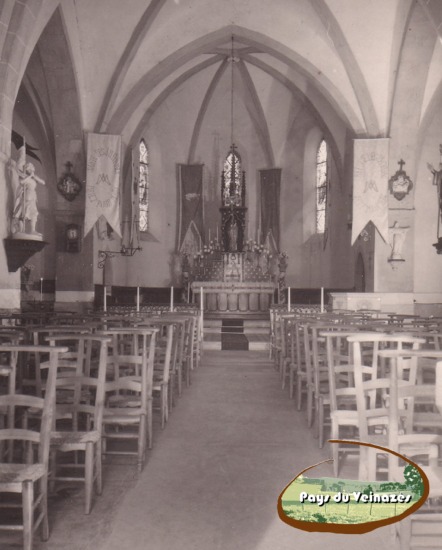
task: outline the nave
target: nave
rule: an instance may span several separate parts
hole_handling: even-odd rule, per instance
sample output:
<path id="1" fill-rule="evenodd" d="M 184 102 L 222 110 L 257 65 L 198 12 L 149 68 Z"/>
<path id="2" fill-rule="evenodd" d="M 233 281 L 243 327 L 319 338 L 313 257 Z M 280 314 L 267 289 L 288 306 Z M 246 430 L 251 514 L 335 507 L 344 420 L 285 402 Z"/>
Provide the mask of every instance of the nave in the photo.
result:
<path id="1" fill-rule="evenodd" d="M 291 549 L 298 547 L 315 550 L 327 541 L 344 550 L 355 548 L 355 538 L 350 536 L 308 533 L 291 528 L 280 521 L 276 509 L 277 498 L 282 489 L 304 468 L 329 457 L 326 446 L 321 451 L 306 423 L 305 411 L 298 412 L 286 392 L 281 391 L 280 378 L 266 352 L 205 351 L 200 367 L 193 374 L 191 388 L 185 388 L 170 417 L 164 432 L 156 425 L 154 446 L 139 477 L 135 465 L 121 459 L 109 459 L 104 471 L 105 486 L 102 496 L 97 499 L 89 516 L 83 515 L 83 492 L 61 494 L 59 498 L 50 500 L 51 538 L 44 544 L 35 536 L 35 550 L 122 550 L 159 550 L 177 548 L 184 550 Z M 387 527 L 357 537 L 357 546 L 363 550 L 376 545 L 377 550 L 384 550 L 391 542 L 391 531 Z M 325 465 L 323 475 L 332 475 L 331 466 Z M 15 550 L 21 546 L 1 546 L 5 550 Z"/>

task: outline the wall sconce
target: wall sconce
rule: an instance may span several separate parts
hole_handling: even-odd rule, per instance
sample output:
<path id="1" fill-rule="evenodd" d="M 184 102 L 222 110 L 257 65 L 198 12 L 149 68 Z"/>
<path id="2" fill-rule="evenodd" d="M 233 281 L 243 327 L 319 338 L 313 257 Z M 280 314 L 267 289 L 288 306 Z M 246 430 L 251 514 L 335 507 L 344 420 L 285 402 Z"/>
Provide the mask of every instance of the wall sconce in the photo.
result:
<path id="1" fill-rule="evenodd" d="M 65 165 L 67 170 L 63 174 L 57 184 L 57 188 L 61 195 L 67 200 L 71 202 L 76 198 L 81 191 L 83 186 L 79 180 L 72 172 L 72 168 L 73 166 L 71 162 L 67 162 Z"/>

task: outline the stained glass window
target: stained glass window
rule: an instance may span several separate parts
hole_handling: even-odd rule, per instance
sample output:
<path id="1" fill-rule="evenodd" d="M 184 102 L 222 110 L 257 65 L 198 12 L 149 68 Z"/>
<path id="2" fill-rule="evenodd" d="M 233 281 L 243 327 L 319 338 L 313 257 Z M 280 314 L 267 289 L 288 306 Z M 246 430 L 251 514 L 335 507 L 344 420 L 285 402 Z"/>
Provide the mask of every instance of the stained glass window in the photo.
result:
<path id="1" fill-rule="evenodd" d="M 325 233 L 326 210 L 327 198 L 328 174 L 328 165 L 327 161 L 328 151 L 326 140 L 322 140 L 317 151 L 316 170 L 316 233 Z"/>
<path id="2" fill-rule="evenodd" d="M 139 214 L 139 229 L 142 233 L 148 231 L 149 225 L 149 152 L 144 139 L 141 139 L 139 147 L 139 173 L 138 192 Z"/>
<path id="3" fill-rule="evenodd" d="M 241 159 L 238 153 L 232 148 L 224 161 L 223 180 L 223 206 L 242 206 L 243 183 L 241 176 L 242 175 L 241 168 Z"/>

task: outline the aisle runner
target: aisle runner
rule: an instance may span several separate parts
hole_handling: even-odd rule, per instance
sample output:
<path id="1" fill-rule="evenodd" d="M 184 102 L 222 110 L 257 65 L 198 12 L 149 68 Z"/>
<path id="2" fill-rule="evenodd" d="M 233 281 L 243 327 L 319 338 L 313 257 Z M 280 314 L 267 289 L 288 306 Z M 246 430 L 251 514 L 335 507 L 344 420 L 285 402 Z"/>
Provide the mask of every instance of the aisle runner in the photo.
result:
<path id="1" fill-rule="evenodd" d="M 222 350 L 249 350 L 248 340 L 243 332 L 244 328 L 244 321 L 235 319 L 222 319 L 222 327 L 221 338 Z"/>

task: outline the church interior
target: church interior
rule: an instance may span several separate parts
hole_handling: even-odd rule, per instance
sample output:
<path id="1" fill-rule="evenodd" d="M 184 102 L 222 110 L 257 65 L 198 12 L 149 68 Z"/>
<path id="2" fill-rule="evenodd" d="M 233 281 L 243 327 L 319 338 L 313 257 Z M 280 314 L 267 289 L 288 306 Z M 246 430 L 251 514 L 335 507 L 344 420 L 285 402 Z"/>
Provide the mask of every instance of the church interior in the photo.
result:
<path id="1" fill-rule="evenodd" d="M 361 446 L 357 453 L 327 442 L 328 438 L 377 443 L 411 458 L 417 447 L 428 457 L 429 497 L 421 509 L 397 522 L 357 537 L 359 547 L 442 548 L 442 209 L 442 2 L 438 0 L 273 0 L 129 0 L 0 0 L 0 257 L 0 507 L 15 493 L 23 507 L 20 527 L 0 526 L 0 547 L 9 550 L 181 548 L 186 550 L 318 548 L 329 540 L 345 549 L 355 544 L 354 536 L 289 527 L 277 500 L 286 485 L 307 466 L 334 459 L 318 468 L 327 477 L 379 476 L 383 458 Z M 366 399 L 355 392 L 352 403 L 336 404 L 334 365 L 337 355 L 353 368 L 351 377 L 356 388 L 358 363 L 368 361 L 389 383 L 380 400 L 390 421 L 382 430 L 366 427 Z M 58 423 L 60 372 L 86 366 L 94 388 L 87 403 L 97 403 L 87 427 L 62 443 Z M 29 490 L 12 467 L 19 453 L 7 440 L 35 423 L 39 434 L 38 449 L 24 455 L 44 470 Z M 57 481 L 58 459 L 73 450 L 76 463 L 86 463 L 85 487 Z M 404 369 L 415 400 L 404 421 L 402 379 Z M 29 398 L 40 399 L 43 414 L 38 418 Z M 116 388 L 133 368 L 131 387 Z M 42 496 L 31 511 L 35 484 Z M 403 423 L 398 430 L 391 429 L 393 415 Z M 402 396 L 393 407 L 393 386 Z M 397 476 L 390 460 L 385 475 Z"/>

